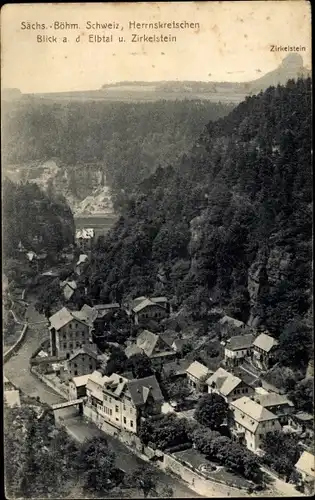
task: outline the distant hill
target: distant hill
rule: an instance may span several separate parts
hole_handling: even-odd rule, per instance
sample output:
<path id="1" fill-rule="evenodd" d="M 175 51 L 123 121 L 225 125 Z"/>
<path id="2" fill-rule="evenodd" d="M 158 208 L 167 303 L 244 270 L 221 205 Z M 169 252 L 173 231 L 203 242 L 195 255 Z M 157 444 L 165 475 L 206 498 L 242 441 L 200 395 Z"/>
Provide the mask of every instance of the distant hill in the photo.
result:
<path id="1" fill-rule="evenodd" d="M 4 100 L 12 100 L 16 99 L 21 98 L 22 94 L 19 88 L 3 88 L 1 92 L 1 99 Z"/>
<path id="2" fill-rule="evenodd" d="M 285 57 L 279 67 L 272 71 L 264 75 L 258 79 L 253 81 L 249 83 L 249 88 L 252 92 L 257 91 L 264 90 L 270 86 L 276 86 L 279 84 L 284 85 L 290 79 L 296 79 L 299 77 L 310 77 L 310 71 L 303 67 L 303 60 L 302 56 L 296 53 L 292 53 Z"/>

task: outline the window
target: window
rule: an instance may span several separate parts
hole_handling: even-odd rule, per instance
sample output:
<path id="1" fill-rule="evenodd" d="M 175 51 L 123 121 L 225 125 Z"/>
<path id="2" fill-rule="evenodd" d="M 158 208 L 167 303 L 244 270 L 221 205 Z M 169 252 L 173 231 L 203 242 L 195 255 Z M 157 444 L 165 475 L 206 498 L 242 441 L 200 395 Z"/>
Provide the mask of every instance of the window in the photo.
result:
<path id="1" fill-rule="evenodd" d="M 124 403 L 123 405 L 123 409 L 125 412 L 126 408 L 126 405 Z"/>
<path id="2" fill-rule="evenodd" d="M 80 343 L 78 342 L 76 342 L 76 347 L 79 347 L 80 345 Z"/>
<path id="3" fill-rule="evenodd" d="M 107 395 L 104 395 L 104 400 L 107 401 L 108 397 L 107 399 Z"/>
<path id="4" fill-rule="evenodd" d="M 110 416 L 112 416 L 112 409 L 110 409 L 109 412 L 110 412 Z"/>
<path id="5" fill-rule="evenodd" d="M 63 334 L 63 339 L 66 339 L 66 334 Z"/>
<path id="6" fill-rule="evenodd" d="M 275 421 L 272 421 L 272 425 L 275 425 Z"/>
<path id="7" fill-rule="evenodd" d="M 64 343 L 63 346 L 64 349 L 67 349 L 67 343 Z"/>
<path id="8" fill-rule="evenodd" d="M 130 427 L 134 428 L 133 427 L 133 420 L 130 420 Z"/>
<path id="9" fill-rule="evenodd" d="M 245 388 L 245 393 L 248 393 L 248 388 Z"/>
<path id="10" fill-rule="evenodd" d="M 69 326 L 70 329 L 72 329 L 72 323 L 70 323 Z"/>
<path id="11" fill-rule="evenodd" d="M 73 348 L 73 344 L 71 343 L 69 343 L 69 349 L 72 349 Z"/>
<path id="12" fill-rule="evenodd" d="M 111 404 L 112 399 L 113 398 L 109 397 L 109 401 Z"/>
<path id="13" fill-rule="evenodd" d="M 127 420 L 126 422 L 126 417 L 123 417 L 123 423 L 126 424 Z"/>
<path id="14" fill-rule="evenodd" d="M 93 368 L 93 367 L 90 363 L 89 368 L 92 372 Z"/>
<path id="15" fill-rule="evenodd" d="M 78 375 L 78 371 L 76 369 L 74 372 L 75 377 L 76 376 Z"/>
<path id="16" fill-rule="evenodd" d="M 119 411 L 119 407 L 117 404 L 115 407 L 115 411 L 118 412 Z"/>
<path id="17" fill-rule="evenodd" d="M 262 439 L 263 438 L 263 434 L 259 434 L 259 438 Z"/>
<path id="18" fill-rule="evenodd" d="M 77 363 L 74 363 L 74 368 L 77 368 Z"/>

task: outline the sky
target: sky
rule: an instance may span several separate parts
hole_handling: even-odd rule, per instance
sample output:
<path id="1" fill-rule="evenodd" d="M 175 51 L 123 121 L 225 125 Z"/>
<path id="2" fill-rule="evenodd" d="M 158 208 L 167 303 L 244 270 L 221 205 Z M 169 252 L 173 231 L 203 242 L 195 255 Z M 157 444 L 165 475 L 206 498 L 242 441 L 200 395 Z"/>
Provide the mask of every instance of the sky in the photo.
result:
<path id="1" fill-rule="evenodd" d="M 259 1 L 227 2 L 108 3 L 104 4 L 8 4 L 1 8 L 1 52 L 2 88 L 18 88 L 24 93 L 56 92 L 99 89 L 103 84 L 120 81 L 150 81 L 173 80 L 217 81 L 237 81 L 241 82 L 253 80 L 276 68 L 289 52 L 271 51 L 271 45 L 306 47 L 305 52 L 300 52 L 306 67 L 311 69 L 311 13 L 309 3 L 303 0 L 287 1 Z M 183 22 L 196 23 L 192 29 L 129 29 L 128 22 L 139 23 L 166 22 Z M 132 34 L 143 36 L 176 36 L 176 42 L 132 42 Z M 119 29 L 88 29 L 89 23 L 119 23 Z M 113 36 L 113 42 L 101 42 L 89 41 L 90 35 L 95 36 Z M 54 22 L 66 22 L 70 25 L 69 29 L 54 29 Z M 44 25 L 46 29 L 22 29 L 27 23 Z M 56 37 L 57 42 L 37 41 L 37 36 Z M 124 38 L 123 42 L 118 41 L 119 36 Z"/>

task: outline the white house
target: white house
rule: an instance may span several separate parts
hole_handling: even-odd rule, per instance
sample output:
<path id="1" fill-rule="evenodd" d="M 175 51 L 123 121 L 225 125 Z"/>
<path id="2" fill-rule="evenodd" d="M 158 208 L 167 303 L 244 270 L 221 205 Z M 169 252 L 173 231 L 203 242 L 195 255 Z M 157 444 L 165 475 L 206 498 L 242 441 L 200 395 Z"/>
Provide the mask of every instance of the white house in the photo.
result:
<path id="1" fill-rule="evenodd" d="M 315 455 L 307 451 L 304 451 L 300 457 L 298 461 L 295 466 L 296 470 L 301 473 L 303 479 L 306 483 L 310 483 L 313 487 L 312 489 L 314 489 L 315 474 Z"/>
<path id="2" fill-rule="evenodd" d="M 251 350 L 253 342 L 256 337 L 252 334 L 247 334 L 243 335 L 240 335 L 230 338 L 227 342 L 225 346 L 225 350 L 224 354 L 225 358 L 225 364 L 228 366 L 236 366 L 242 362 L 245 358 L 251 356 Z"/>
<path id="3" fill-rule="evenodd" d="M 254 388 L 245 383 L 242 379 L 230 373 L 221 367 L 219 367 L 206 381 L 208 388 L 208 393 L 216 393 L 223 397 L 227 403 L 235 400 L 240 398 L 243 395 L 250 396 L 254 394 L 255 392 Z"/>
<path id="4" fill-rule="evenodd" d="M 193 361 L 186 370 L 188 385 L 196 391 L 204 392 L 206 388 L 206 379 L 210 376 L 211 372 L 206 366 L 197 361 Z"/>
<path id="5" fill-rule="evenodd" d="M 269 432 L 281 430 L 281 425 L 278 419 L 278 417 L 248 397 L 244 396 L 230 403 L 230 409 L 231 429 L 234 436 L 251 451 L 256 452 L 260 450 L 264 436 Z"/>

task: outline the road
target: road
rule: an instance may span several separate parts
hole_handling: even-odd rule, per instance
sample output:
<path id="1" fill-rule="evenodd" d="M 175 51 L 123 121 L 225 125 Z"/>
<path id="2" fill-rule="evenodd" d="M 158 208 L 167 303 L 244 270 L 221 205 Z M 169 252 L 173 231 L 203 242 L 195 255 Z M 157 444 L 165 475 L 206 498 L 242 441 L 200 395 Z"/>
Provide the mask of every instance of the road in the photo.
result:
<path id="1" fill-rule="evenodd" d="M 15 385 L 28 395 L 35 398 L 39 396 L 41 401 L 50 405 L 66 401 L 65 399 L 48 387 L 30 372 L 29 367 L 29 360 L 34 351 L 38 348 L 39 344 L 48 337 L 47 325 L 44 316 L 40 315 L 35 309 L 28 297 L 29 305 L 26 314 L 26 319 L 29 324 L 25 342 L 20 349 L 4 366 L 5 376 Z M 70 434 L 81 443 L 86 438 L 90 438 L 94 436 L 104 436 L 104 433 L 97 428 L 93 423 L 87 423 L 82 417 L 74 416 L 74 409 L 67 409 L 59 410 L 59 415 L 64 418 L 64 423 Z M 133 470 L 144 462 L 119 441 L 111 436 L 106 435 L 108 440 L 116 454 L 117 466 L 125 470 Z M 175 497 L 183 498 L 200 497 L 199 495 L 190 489 L 183 483 L 157 469 L 157 474 L 162 482 L 172 487 Z"/>

